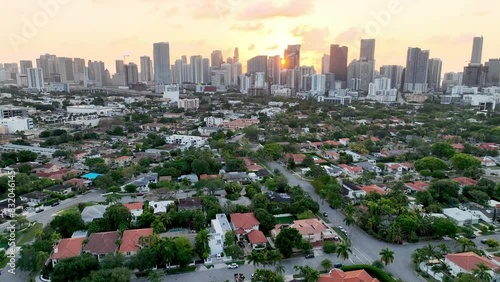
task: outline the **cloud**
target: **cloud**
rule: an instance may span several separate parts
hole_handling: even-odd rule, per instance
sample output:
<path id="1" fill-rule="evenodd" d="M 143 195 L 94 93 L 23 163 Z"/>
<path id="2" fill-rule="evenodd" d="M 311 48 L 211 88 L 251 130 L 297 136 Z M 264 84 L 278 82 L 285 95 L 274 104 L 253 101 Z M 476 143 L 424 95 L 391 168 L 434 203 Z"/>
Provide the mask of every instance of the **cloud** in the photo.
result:
<path id="1" fill-rule="evenodd" d="M 255 44 L 251 44 L 248 48 L 249 51 L 251 51 L 255 49 Z"/>
<path id="2" fill-rule="evenodd" d="M 335 39 L 335 43 L 340 44 L 346 44 L 358 41 L 363 38 L 364 33 L 361 29 L 353 27 L 352 27 L 337 35 Z"/>
<path id="3" fill-rule="evenodd" d="M 313 27 L 307 26 L 298 26 L 293 29 L 290 32 L 292 36 L 297 37 L 301 39 L 301 44 L 303 49 L 306 49 L 312 51 L 322 50 L 330 44 L 328 40 L 330 35 L 330 31 L 328 27 L 320 28 Z"/>
<path id="4" fill-rule="evenodd" d="M 249 23 L 245 24 L 243 23 L 239 23 L 241 24 L 235 23 L 231 28 L 232 30 L 245 31 L 254 31 L 261 30 L 264 26 L 264 24 L 262 23 L 254 23 L 256 24 Z"/>
<path id="5" fill-rule="evenodd" d="M 193 11 L 193 18 L 198 19 L 218 19 L 226 17 L 228 15 L 235 9 L 237 0 L 199 0 L 195 2 L 194 7 L 190 7 Z"/>
<path id="6" fill-rule="evenodd" d="M 279 48 L 279 45 L 277 44 L 274 45 L 269 47 L 268 46 L 267 50 L 275 50 Z"/>
<path id="7" fill-rule="evenodd" d="M 246 20 L 265 19 L 277 17 L 300 17 L 306 15 L 314 11 L 314 5 L 312 1 L 296 0 L 288 0 L 281 4 L 274 4 L 264 1 L 255 2 L 247 6 L 243 11 L 239 13 L 238 18 Z"/>

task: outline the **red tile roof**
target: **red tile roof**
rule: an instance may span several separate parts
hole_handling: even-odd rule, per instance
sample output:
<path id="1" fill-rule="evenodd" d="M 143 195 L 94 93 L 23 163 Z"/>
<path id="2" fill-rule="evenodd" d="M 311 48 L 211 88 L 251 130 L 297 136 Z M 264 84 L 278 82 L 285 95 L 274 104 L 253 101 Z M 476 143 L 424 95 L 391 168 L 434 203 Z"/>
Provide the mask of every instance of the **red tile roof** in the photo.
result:
<path id="1" fill-rule="evenodd" d="M 341 143 L 337 141 L 329 140 L 328 140 L 324 142 L 326 144 L 332 146 L 339 146 Z"/>
<path id="2" fill-rule="evenodd" d="M 458 253 L 445 255 L 444 257 L 457 265 L 461 268 L 469 272 L 476 268 L 479 263 L 482 263 L 488 267 L 493 270 L 499 269 L 500 268 L 490 261 L 490 260 L 480 256 L 472 252 L 468 252 L 464 253 Z"/>
<path id="3" fill-rule="evenodd" d="M 452 147 L 457 150 L 462 150 L 464 149 L 464 145 L 457 143 L 453 144 L 451 144 Z"/>
<path id="4" fill-rule="evenodd" d="M 378 194 L 383 195 L 387 194 L 387 191 L 386 191 L 382 188 L 376 185 L 369 185 L 365 186 L 362 186 L 361 189 L 365 191 L 368 194 L 373 191 L 377 193 Z"/>
<path id="5" fill-rule="evenodd" d="M 54 247 L 54 251 L 51 257 L 52 260 L 57 259 L 63 259 L 73 257 L 80 255 L 82 248 L 83 241 L 87 238 L 65 238 L 67 239 L 62 239 L 58 244 L 58 245 Z"/>
<path id="6" fill-rule="evenodd" d="M 112 253 L 116 252 L 117 248 L 118 248 L 117 243 L 120 235 L 119 231 L 111 231 L 109 232 L 105 232 L 95 233 L 91 234 L 88 239 L 88 243 L 83 247 L 83 252 L 88 252 L 95 255 Z"/>
<path id="7" fill-rule="evenodd" d="M 289 153 L 285 155 L 286 160 L 290 159 L 288 158 L 293 158 L 294 162 L 298 164 L 302 163 L 302 162 L 306 157 L 306 155 L 304 154 L 293 154 Z"/>
<path id="8" fill-rule="evenodd" d="M 120 253 L 135 252 L 139 250 L 140 249 L 139 242 L 139 238 L 141 237 L 145 237 L 149 236 L 153 234 L 153 229 L 151 228 L 144 228 L 146 229 L 124 230 L 121 242 L 122 241 L 119 251 Z"/>
<path id="9" fill-rule="evenodd" d="M 325 274 L 321 274 L 317 282 L 379 282 L 379 280 L 370 276 L 364 269 L 358 270 L 345 272 L 339 269 L 332 269 L 329 273 Z"/>
<path id="10" fill-rule="evenodd" d="M 129 211 L 131 211 L 139 209 L 143 209 L 143 203 L 141 202 L 133 202 L 135 203 L 131 203 L 123 204 L 123 205 L 128 208 Z"/>
<path id="11" fill-rule="evenodd" d="M 257 230 L 253 230 L 247 234 L 250 243 L 255 244 L 260 244 L 268 242 L 265 236 L 262 231 Z"/>
<path id="12" fill-rule="evenodd" d="M 220 176 L 216 174 L 214 175 L 203 174 L 201 175 L 200 176 L 200 180 L 210 179 L 214 179 Z"/>
<path id="13" fill-rule="evenodd" d="M 458 178 L 454 178 L 451 180 L 458 182 L 462 185 L 467 186 L 472 186 L 477 185 L 478 181 L 475 180 L 467 177 L 456 177 Z"/>
<path id="14" fill-rule="evenodd" d="M 415 181 L 414 183 L 408 182 L 410 183 L 405 183 L 406 186 L 409 187 L 414 190 L 419 191 L 424 191 L 431 186 L 427 183 L 422 181 Z"/>
<path id="15" fill-rule="evenodd" d="M 231 221 L 235 229 L 252 229 L 254 225 L 259 225 L 260 223 L 255 217 L 254 213 L 231 213 L 230 216 Z"/>

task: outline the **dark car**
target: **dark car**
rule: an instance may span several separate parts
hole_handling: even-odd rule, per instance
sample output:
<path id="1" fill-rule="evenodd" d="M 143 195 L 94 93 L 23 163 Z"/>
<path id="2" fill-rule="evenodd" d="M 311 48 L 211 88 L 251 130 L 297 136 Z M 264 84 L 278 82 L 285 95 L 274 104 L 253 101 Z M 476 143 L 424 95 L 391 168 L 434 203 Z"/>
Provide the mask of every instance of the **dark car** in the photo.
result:
<path id="1" fill-rule="evenodd" d="M 36 210 L 36 213 L 40 213 L 44 211 L 44 209 L 40 209 Z"/>
<path id="2" fill-rule="evenodd" d="M 145 195 L 142 193 L 138 193 L 137 195 L 138 197 L 143 196 Z"/>
<path id="3" fill-rule="evenodd" d="M 341 263 L 335 263 L 334 266 L 334 268 L 339 268 L 343 267 L 343 264 Z"/>
<path id="4" fill-rule="evenodd" d="M 323 215 L 324 217 L 328 217 L 328 214 L 325 212 L 323 212 Z"/>
<path id="5" fill-rule="evenodd" d="M 482 239 L 480 242 L 484 244 L 486 244 L 487 240 L 486 239 Z"/>
<path id="6" fill-rule="evenodd" d="M 55 202 L 50 205 L 53 207 L 54 207 L 60 204 L 60 202 Z"/>
<path id="7" fill-rule="evenodd" d="M 314 254 L 308 254 L 304 257 L 307 259 L 310 259 L 315 257 Z"/>

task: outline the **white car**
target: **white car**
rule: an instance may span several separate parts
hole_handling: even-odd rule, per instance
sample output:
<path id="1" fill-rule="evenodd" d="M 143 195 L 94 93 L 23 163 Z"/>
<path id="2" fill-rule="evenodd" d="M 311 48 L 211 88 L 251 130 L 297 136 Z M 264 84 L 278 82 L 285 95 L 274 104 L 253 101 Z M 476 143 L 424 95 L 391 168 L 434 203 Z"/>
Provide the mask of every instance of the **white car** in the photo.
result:
<path id="1" fill-rule="evenodd" d="M 235 269 L 239 267 L 239 265 L 235 263 L 231 263 L 233 264 L 229 264 L 228 267 L 227 265 L 228 269 Z"/>

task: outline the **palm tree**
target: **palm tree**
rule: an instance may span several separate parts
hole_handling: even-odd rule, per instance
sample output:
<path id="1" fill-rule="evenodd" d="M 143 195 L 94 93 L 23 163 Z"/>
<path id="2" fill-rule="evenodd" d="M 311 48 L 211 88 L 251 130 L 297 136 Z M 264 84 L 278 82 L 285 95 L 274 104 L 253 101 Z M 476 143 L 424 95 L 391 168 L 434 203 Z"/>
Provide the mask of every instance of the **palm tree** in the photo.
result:
<path id="1" fill-rule="evenodd" d="M 170 225 L 172 222 L 172 217 L 170 213 L 164 213 L 161 215 L 161 219 L 163 223 L 166 227 Z"/>
<path id="2" fill-rule="evenodd" d="M 259 264 L 263 263 L 264 257 L 262 253 L 254 250 L 254 251 L 251 252 L 250 255 L 247 256 L 248 263 L 252 264 L 254 265 L 254 269 L 256 269 Z"/>
<path id="3" fill-rule="evenodd" d="M 37 270 L 41 270 L 46 263 L 49 258 L 49 254 L 45 252 L 41 251 L 39 251 L 36 258 L 36 264 Z"/>
<path id="4" fill-rule="evenodd" d="M 341 258 L 345 260 L 349 259 L 349 254 L 351 253 L 352 255 L 352 251 L 349 244 L 343 242 L 339 244 L 338 244 L 336 252 L 337 253 L 337 257 Z"/>
<path id="5" fill-rule="evenodd" d="M 322 267 L 326 270 L 324 271 L 328 271 L 332 268 L 333 264 L 332 261 L 328 259 L 325 259 L 321 261 L 321 267 Z"/>
<path id="6" fill-rule="evenodd" d="M 381 250 L 379 254 L 381 255 L 381 260 L 384 264 L 386 266 L 393 262 L 394 260 L 394 252 L 392 251 L 388 248 L 385 248 Z"/>
<path id="7" fill-rule="evenodd" d="M 467 238 L 459 238 L 457 241 L 457 245 L 461 246 L 461 252 L 465 252 L 472 249 L 476 247 L 475 243 L 471 240 Z"/>
<path id="8" fill-rule="evenodd" d="M 52 233 L 51 238 L 51 243 L 54 245 L 58 243 L 61 239 L 61 234 L 57 232 L 53 232 L 55 233 Z"/>
<path id="9" fill-rule="evenodd" d="M 444 243 L 440 243 L 442 244 L 437 245 L 437 247 L 439 250 L 441 254 L 442 255 L 440 256 L 445 255 L 451 252 L 450 247 Z"/>
<path id="10" fill-rule="evenodd" d="M 37 239 L 41 239 L 43 237 L 44 233 L 43 229 L 37 229 L 35 232 L 35 238 Z"/>
<path id="11" fill-rule="evenodd" d="M 148 279 L 148 281 L 154 282 L 158 282 L 160 281 L 158 273 L 154 271 L 153 271 L 149 274 Z"/>
<path id="12" fill-rule="evenodd" d="M 479 263 L 472 271 L 472 273 L 474 276 L 475 277 L 481 281 L 491 281 L 492 279 L 492 275 L 488 272 L 491 271 L 489 267 L 488 267 L 483 263 Z"/>
<path id="13" fill-rule="evenodd" d="M 265 256 L 265 259 L 266 263 L 272 264 L 273 266 L 277 264 L 275 263 L 281 263 L 282 257 L 281 253 L 277 250 L 272 250 L 268 252 L 267 252 Z"/>
<path id="14" fill-rule="evenodd" d="M 282 275 L 285 271 L 285 269 L 282 263 L 281 264 L 281 260 L 276 266 L 275 271 L 277 273 L 280 275 Z"/>

